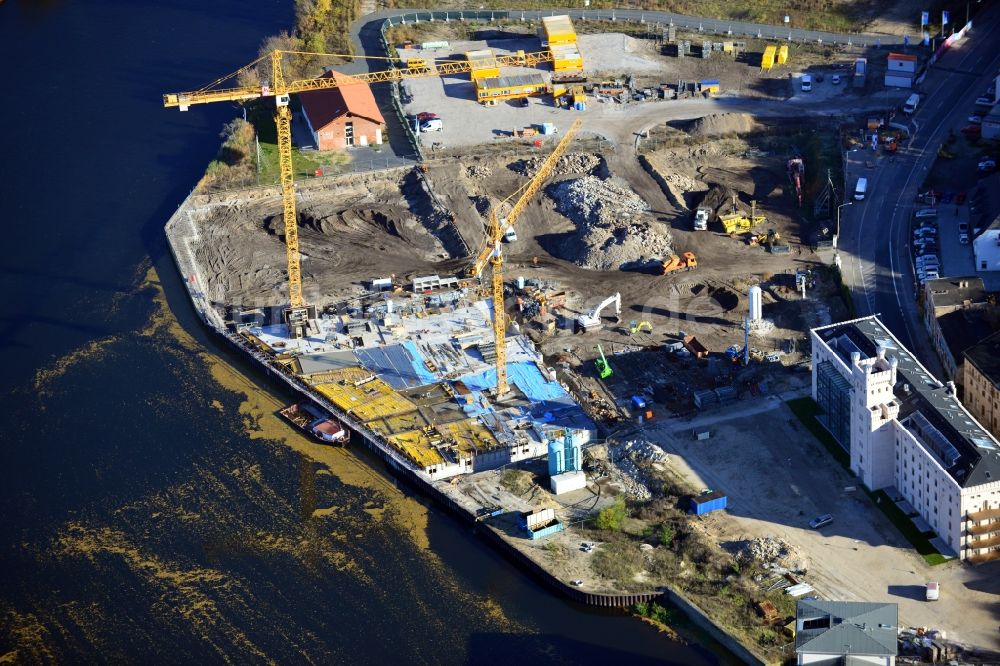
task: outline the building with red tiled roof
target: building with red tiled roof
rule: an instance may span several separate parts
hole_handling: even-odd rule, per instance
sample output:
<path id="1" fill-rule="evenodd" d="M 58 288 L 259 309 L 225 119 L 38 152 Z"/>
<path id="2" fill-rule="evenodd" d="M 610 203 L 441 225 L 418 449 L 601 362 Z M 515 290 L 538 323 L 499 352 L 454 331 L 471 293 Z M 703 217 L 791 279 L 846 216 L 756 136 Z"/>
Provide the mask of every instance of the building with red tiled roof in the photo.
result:
<path id="1" fill-rule="evenodd" d="M 323 77 L 333 77 L 340 85 L 331 89 L 304 92 L 299 95 L 303 114 L 318 150 L 341 150 L 354 146 L 381 144 L 383 140 L 384 119 L 377 105 L 368 83 L 355 82 L 352 77 L 330 70 Z"/>

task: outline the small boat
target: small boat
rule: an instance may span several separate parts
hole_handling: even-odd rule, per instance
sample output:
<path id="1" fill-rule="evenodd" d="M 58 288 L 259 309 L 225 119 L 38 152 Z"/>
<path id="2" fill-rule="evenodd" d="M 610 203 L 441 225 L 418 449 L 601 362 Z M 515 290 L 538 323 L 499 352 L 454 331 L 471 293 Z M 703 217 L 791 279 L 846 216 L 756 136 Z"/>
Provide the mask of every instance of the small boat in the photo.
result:
<path id="1" fill-rule="evenodd" d="M 309 433 L 318 440 L 324 443 L 346 445 L 350 440 L 350 431 L 331 415 L 310 402 L 299 402 L 280 410 L 280 414 L 298 428 Z"/>

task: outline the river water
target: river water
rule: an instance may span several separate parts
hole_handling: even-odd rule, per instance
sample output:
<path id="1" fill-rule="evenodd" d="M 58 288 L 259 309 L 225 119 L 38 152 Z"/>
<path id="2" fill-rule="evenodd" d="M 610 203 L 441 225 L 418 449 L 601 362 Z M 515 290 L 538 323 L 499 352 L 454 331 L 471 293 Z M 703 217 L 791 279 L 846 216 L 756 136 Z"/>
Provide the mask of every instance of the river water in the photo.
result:
<path id="1" fill-rule="evenodd" d="M 2 354 L 0 548 L 0 658 L 25 663 L 82 661 L 400 663 L 715 663 L 717 658 L 701 647 L 674 642 L 636 619 L 601 613 L 565 602 L 535 583 L 455 520 L 397 486 L 378 463 L 361 453 L 324 448 L 299 437 L 273 415 L 290 398 L 206 334 L 194 317 L 163 239 L 162 225 L 194 184 L 218 146 L 218 130 L 237 110 L 222 104 L 182 113 L 162 109 L 161 93 L 200 86 L 252 59 L 262 38 L 292 24 L 292 0 L 95 0 L 85 3 L 10 0 L 0 5 L 0 46 L 6 57 L 6 94 L 0 108 L 4 167 L 0 172 L 0 205 L 4 242 L 0 263 L 0 347 Z"/>

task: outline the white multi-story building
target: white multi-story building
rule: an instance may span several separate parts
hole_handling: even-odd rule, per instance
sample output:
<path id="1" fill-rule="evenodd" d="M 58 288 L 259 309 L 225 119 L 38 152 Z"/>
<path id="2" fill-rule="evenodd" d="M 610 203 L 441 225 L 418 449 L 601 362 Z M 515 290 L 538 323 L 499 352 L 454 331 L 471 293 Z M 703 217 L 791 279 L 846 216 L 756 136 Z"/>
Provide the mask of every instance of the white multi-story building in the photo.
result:
<path id="1" fill-rule="evenodd" d="M 932 376 L 875 316 L 812 329 L 812 394 L 820 409 L 819 420 L 850 454 L 850 468 L 870 490 L 886 489 L 905 498 L 934 533 L 961 558 L 977 562 L 1000 558 L 1000 443 L 971 416 L 955 395 L 954 383 L 943 384 Z"/>

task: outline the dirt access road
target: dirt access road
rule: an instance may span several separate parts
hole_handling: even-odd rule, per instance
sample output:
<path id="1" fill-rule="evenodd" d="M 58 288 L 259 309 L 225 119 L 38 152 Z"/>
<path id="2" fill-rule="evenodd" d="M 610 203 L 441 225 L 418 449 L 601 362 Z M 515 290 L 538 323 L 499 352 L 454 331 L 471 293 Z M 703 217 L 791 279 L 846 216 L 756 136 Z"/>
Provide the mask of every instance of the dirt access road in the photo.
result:
<path id="1" fill-rule="evenodd" d="M 933 567 L 927 565 L 877 507 L 802 425 L 780 397 L 772 396 L 754 403 L 741 403 L 729 411 L 720 410 L 701 415 L 695 422 L 667 422 L 645 433 L 671 454 L 670 463 L 697 487 L 709 487 L 729 494 L 728 515 L 714 513 L 707 521 L 710 530 L 722 544 L 760 536 L 777 536 L 792 545 L 809 561 L 806 579 L 824 599 L 897 602 L 901 625 L 945 629 L 949 640 L 1000 651 L 997 595 L 1000 591 L 1000 562 L 973 568 L 956 561 Z M 941 582 L 941 600 L 935 603 L 924 602 L 924 585 L 929 579 Z M 817 531 L 808 528 L 808 521 L 822 513 L 832 513 L 835 522 Z M 690 434 L 694 428 L 712 431 L 709 441 L 695 441 Z"/>

